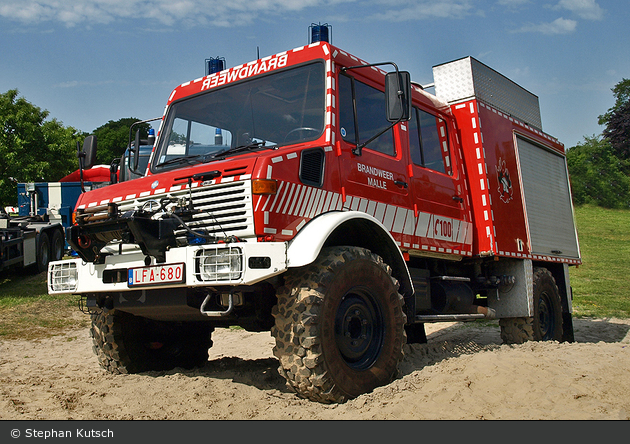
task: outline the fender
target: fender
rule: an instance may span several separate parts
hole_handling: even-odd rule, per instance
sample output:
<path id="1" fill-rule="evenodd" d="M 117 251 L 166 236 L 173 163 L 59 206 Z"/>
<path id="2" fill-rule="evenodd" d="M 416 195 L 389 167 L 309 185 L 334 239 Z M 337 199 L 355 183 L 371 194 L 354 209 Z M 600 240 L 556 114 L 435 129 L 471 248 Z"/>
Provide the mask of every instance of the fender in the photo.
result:
<path id="1" fill-rule="evenodd" d="M 385 263 L 391 267 L 394 275 L 400 283 L 400 292 L 405 296 L 411 296 L 414 291 L 409 272 L 402 254 L 395 240 L 381 222 L 370 215 L 360 211 L 332 211 L 320 215 L 310 220 L 288 244 L 287 255 L 287 262 L 288 268 L 302 267 L 311 263 L 316 259 L 324 246 L 337 246 L 341 245 L 363 247 L 382 257 Z"/>

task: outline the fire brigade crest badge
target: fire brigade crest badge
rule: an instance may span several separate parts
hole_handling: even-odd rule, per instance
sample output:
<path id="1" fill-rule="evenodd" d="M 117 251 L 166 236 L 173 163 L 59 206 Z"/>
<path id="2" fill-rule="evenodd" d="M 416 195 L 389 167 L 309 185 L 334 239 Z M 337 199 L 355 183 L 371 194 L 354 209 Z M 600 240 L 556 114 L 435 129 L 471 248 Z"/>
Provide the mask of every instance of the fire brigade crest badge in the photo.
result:
<path id="1" fill-rule="evenodd" d="M 512 183 L 509 172 L 506 165 L 505 161 L 500 158 L 497 167 L 497 176 L 499 185 L 498 190 L 501 200 L 505 203 L 509 203 L 513 197 L 513 188 Z"/>

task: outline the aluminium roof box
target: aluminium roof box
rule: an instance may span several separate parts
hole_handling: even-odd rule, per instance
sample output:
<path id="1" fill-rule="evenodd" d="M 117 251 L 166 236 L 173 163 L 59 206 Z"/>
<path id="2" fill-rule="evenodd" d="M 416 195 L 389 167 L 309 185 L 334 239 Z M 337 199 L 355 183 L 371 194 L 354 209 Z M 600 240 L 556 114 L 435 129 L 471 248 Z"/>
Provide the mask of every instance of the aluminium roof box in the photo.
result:
<path id="1" fill-rule="evenodd" d="M 433 67 L 433 73 L 436 95 L 443 100 L 450 103 L 476 98 L 533 127 L 542 131 L 542 124 L 538 97 L 496 71 L 470 56 Z"/>

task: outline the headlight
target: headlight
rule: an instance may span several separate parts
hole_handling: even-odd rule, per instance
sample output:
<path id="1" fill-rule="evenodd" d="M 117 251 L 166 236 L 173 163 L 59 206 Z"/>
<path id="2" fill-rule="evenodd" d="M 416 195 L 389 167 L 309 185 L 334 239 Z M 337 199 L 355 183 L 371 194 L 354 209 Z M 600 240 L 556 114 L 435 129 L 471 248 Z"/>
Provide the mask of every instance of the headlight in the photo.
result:
<path id="1" fill-rule="evenodd" d="M 200 250 L 197 254 L 196 260 L 197 264 L 196 269 L 198 270 L 197 275 L 198 279 L 202 281 L 231 281 L 240 279 L 243 271 L 242 262 L 242 254 L 240 248 L 230 247 L 231 248 L 213 249 L 208 249 Z"/>
<path id="2" fill-rule="evenodd" d="M 53 291 L 66 291 L 71 292 L 77 290 L 78 280 L 77 264 L 73 262 L 62 262 L 60 263 L 52 264 L 49 273 L 49 280 Z"/>

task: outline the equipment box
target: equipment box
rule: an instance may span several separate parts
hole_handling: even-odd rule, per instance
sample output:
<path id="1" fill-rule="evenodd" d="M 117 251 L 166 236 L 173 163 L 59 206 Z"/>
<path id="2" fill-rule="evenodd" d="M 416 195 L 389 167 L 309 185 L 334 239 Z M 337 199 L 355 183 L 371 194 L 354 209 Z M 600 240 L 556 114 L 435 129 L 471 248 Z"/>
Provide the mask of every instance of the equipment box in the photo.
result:
<path id="1" fill-rule="evenodd" d="M 471 199 L 470 206 L 475 214 L 471 219 L 475 221 L 473 253 L 477 255 L 495 255 L 521 258 L 555 260 L 572 264 L 581 263 L 563 145 L 541 130 L 538 98 L 505 77 L 472 58 L 468 57 L 433 68 L 437 96 L 449 102 L 459 126 L 463 153 Z"/>

